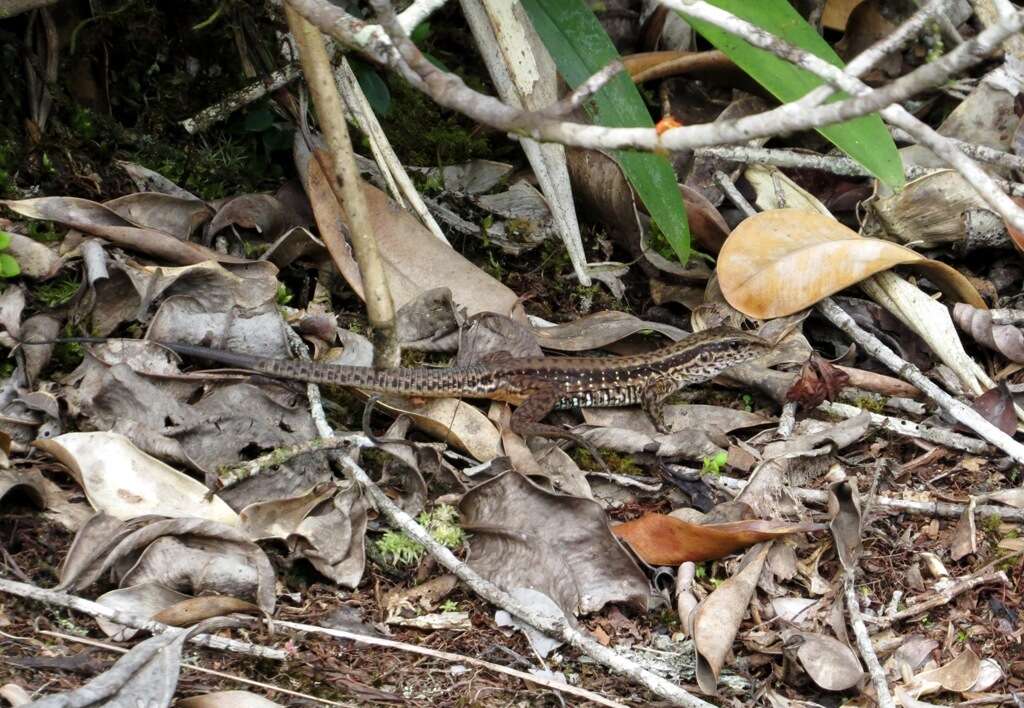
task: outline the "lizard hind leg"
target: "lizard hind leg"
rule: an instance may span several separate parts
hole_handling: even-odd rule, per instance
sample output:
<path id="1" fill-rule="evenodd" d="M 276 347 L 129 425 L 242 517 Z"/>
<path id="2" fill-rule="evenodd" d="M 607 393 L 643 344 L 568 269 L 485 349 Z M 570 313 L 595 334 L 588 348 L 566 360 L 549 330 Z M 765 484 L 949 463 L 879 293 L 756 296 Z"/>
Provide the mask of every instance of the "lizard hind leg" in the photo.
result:
<path id="1" fill-rule="evenodd" d="M 610 474 L 610 470 L 597 449 L 590 441 L 577 434 L 558 426 L 541 422 L 556 406 L 561 396 L 555 386 L 536 389 L 512 414 L 510 424 L 512 431 L 524 437 L 534 435 L 548 438 L 569 440 L 584 448 L 597 462 L 605 473 Z"/>

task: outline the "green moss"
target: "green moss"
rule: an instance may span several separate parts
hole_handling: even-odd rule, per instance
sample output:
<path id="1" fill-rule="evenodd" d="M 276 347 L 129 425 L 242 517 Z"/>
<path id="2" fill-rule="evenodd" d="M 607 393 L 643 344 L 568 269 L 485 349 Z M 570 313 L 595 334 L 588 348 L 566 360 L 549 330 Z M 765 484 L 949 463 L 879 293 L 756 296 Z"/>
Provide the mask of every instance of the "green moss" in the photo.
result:
<path id="1" fill-rule="evenodd" d="M 883 396 L 865 393 L 853 399 L 853 405 L 874 413 L 882 413 L 884 409 L 887 399 Z"/>
<path id="2" fill-rule="evenodd" d="M 429 512 L 422 512 L 417 519 L 435 541 L 448 548 L 455 549 L 465 542 L 465 533 L 458 524 L 458 511 L 452 506 L 441 504 Z M 401 532 L 390 530 L 375 542 L 375 546 L 385 560 L 396 566 L 407 566 L 417 564 L 425 552 L 424 546 Z"/>
<path id="3" fill-rule="evenodd" d="M 471 121 L 439 106 L 400 77 L 389 73 L 387 80 L 392 100 L 389 115 L 382 119 L 382 124 L 396 152 L 404 164 L 425 166 L 454 164 L 476 158 L 493 158 L 494 149 L 489 140 Z"/>
<path id="4" fill-rule="evenodd" d="M 32 297 L 47 308 L 54 308 L 66 304 L 73 298 L 80 288 L 81 284 L 76 276 L 69 274 L 55 280 L 42 283 L 31 289 Z"/>
<path id="5" fill-rule="evenodd" d="M 619 474 L 634 476 L 642 474 L 643 470 L 630 455 L 606 449 L 599 449 L 602 458 L 611 472 Z M 592 471 L 604 471 L 600 464 L 587 449 L 581 447 L 574 450 L 573 458 L 581 469 Z"/>

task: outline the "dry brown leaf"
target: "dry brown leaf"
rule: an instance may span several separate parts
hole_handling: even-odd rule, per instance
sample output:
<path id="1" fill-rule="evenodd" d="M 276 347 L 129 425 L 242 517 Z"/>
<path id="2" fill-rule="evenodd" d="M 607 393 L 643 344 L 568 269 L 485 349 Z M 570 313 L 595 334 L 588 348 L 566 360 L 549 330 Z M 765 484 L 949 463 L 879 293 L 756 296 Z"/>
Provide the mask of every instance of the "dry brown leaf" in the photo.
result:
<path id="1" fill-rule="evenodd" d="M 808 361 L 804 364 L 798 377 L 786 395 L 786 400 L 800 403 L 804 408 L 813 409 L 826 400 L 832 401 L 837 400 L 842 389 L 849 384 L 849 375 L 844 372 L 813 351 Z"/>
<path id="2" fill-rule="evenodd" d="M 210 693 L 198 696 L 193 696 L 174 702 L 178 708 L 283 708 L 282 705 L 257 694 L 246 691 L 234 690 Z"/>
<path id="3" fill-rule="evenodd" d="M 1006 434 L 1012 436 L 1017 428 L 1017 419 L 1014 407 L 1014 399 L 1005 381 L 1001 381 L 995 386 L 974 399 L 971 407 L 994 426 Z"/>
<path id="4" fill-rule="evenodd" d="M 560 351 L 577 352 L 600 348 L 642 331 L 656 331 L 675 341 L 686 337 L 688 333 L 676 327 L 660 323 L 646 321 L 626 312 L 607 310 L 594 313 L 567 323 L 550 326 L 534 326 L 533 330 L 541 347 Z"/>
<path id="5" fill-rule="evenodd" d="M 1024 363 L 1024 331 L 1019 327 L 1012 325 L 1001 325 L 993 324 L 992 317 L 985 309 L 981 309 L 962 303 L 956 303 L 953 308 L 953 318 L 958 327 L 984 346 L 999 352 L 1012 361 L 1018 363 Z"/>
<path id="6" fill-rule="evenodd" d="M 793 533 L 813 531 L 825 528 L 823 524 L 807 523 L 794 523 L 753 519 L 726 523 L 701 525 L 689 523 L 670 516 L 650 513 L 638 519 L 612 527 L 614 534 L 627 542 L 644 561 L 652 565 L 676 565 L 688 561 L 696 562 L 718 559 L 759 542 L 781 537 Z"/>
<path id="7" fill-rule="evenodd" d="M 107 432 L 70 433 L 48 440 L 39 440 L 34 445 L 52 455 L 65 465 L 82 488 L 93 507 L 125 520 L 151 514 L 173 517 L 201 517 L 234 526 L 238 524 L 238 515 L 218 496 L 207 497 L 207 488 L 202 484 L 139 450 L 123 435 Z"/>
<path id="8" fill-rule="evenodd" d="M 192 626 L 206 619 L 228 615 L 233 613 L 258 615 L 262 612 L 258 606 L 250 602 L 229 596 L 209 595 L 184 599 L 162 610 L 153 616 L 154 620 L 168 625 L 180 627 Z"/>
<path id="9" fill-rule="evenodd" d="M 249 260 L 225 255 L 200 245 L 180 240 L 174 236 L 157 229 L 136 227 L 112 210 L 100 204 L 86 199 L 71 197 L 44 197 L 17 201 L 0 201 L 5 206 L 26 217 L 57 222 L 83 232 L 105 238 L 121 247 L 141 252 L 162 260 L 181 265 L 194 264 L 212 260 L 224 263 L 243 263 Z"/>
<path id="10" fill-rule="evenodd" d="M 717 587 L 692 613 L 692 633 L 697 658 L 696 677 L 702 692 L 711 695 L 716 693 L 718 676 L 744 616 L 760 575 L 771 544 L 763 543 L 749 550 L 744 558 L 742 568 L 733 576 Z"/>
<path id="11" fill-rule="evenodd" d="M 720 286 L 729 304 L 750 317 L 764 319 L 792 314 L 877 273 L 899 265 L 909 265 L 922 270 L 951 297 L 981 308 L 986 306 L 977 291 L 965 277 L 950 266 L 926 258 L 909 249 L 887 241 L 865 238 L 833 219 L 819 213 L 796 209 L 777 209 L 756 214 L 743 221 L 729 236 L 719 256 L 717 271 Z"/>
<path id="12" fill-rule="evenodd" d="M 817 634 L 799 632 L 788 635 L 787 644 L 791 641 L 800 642 L 795 653 L 801 665 L 814 682 L 822 688 L 831 691 L 842 691 L 854 687 L 863 677 L 864 673 L 858 658 L 851 648 L 833 637 Z"/>
<path id="13" fill-rule="evenodd" d="M 451 288 L 454 302 L 465 309 L 468 315 L 490 310 L 525 322 L 525 313 L 515 293 L 437 238 L 410 213 L 400 207 L 383 192 L 365 182 L 363 187 L 369 215 L 384 266 L 395 307 L 399 308 L 424 292 L 439 287 Z M 320 233 L 342 275 L 353 289 L 362 297 L 361 276 L 344 235 L 343 218 L 338 202 L 324 176 L 319 161 L 306 150 L 296 147 L 296 164 L 311 201 Z M 329 160 L 324 153 L 320 153 L 324 160 Z"/>
<path id="14" fill-rule="evenodd" d="M 855 478 L 833 483 L 829 488 L 829 513 L 831 518 L 829 526 L 832 532 L 837 554 L 844 569 L 852 571 L 856 568 L 861 550 L 862 518 L 858 491 Z"/>

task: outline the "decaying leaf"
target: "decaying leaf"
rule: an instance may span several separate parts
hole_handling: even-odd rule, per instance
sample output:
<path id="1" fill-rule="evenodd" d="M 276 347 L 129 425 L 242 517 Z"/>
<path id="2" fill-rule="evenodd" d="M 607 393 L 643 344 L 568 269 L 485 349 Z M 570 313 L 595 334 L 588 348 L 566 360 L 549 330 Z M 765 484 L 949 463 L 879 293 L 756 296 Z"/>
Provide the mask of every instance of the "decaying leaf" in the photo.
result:
<path id="1" fill-rule="evenodd" d="M 921 270 L 950 296 L 978 307 L 985 306 L 980 296 L 967 279 L 956 270 L 938 261 L 932 261 L 904 247 L 883 240 L 863 238 L 837 221 L 820 213 L 796 209 L 775 209 L 750 216 L 733 230 L 721 251 L 717 266 L 720 288 L 731 305 L 750 317 L 763 319 L 791 314 L 809 306 L 874 274 L 899 265 L 911 265 Z"/>
<path id="2" fill-rule="evenodd" d="M 216 692 L 190 697 L 176 701 L 175 705 L 179 708 L 283 708 L 283 705 L 251 692 L 234 690 Z"/>
<path id="3" fill-rule="evenodd" d="M 532 587 L 551 598 L 568 617 L 596 611 L 609 602 L 620 602 L 643 608 L 647 606 L 649 587 L 646 577 L 609 529 L 604 510 L 594 501 L 547 492 L 516 472 L 509 471 L 475 487 L 463 497 L 460 506 L 464 529 L 471 534 L 469 563 L 473 568 L 506 590 L 519 587 Z"/>
<path id="4" fill-rule="evenodd" d="M 675 341 L 687 337 L 687 332 L 672 326 L 643 320 L 625 312 L 610 310 L 594 313 L 568 323 L 551 326 L 534 326 L 534 331 L 541 346 L 547 349 L 572 352 L 581 352 L 600 348 L 642 331 L 653 331 L 658 332 Z"/>
<path id="5" fill-rule="evenodd" d="M 956 303 L 953 308 L 953 317 L 958 327 L 987 348 L 997 351 L 1012 361 L 1019 363 L 1024 363 L 1024 331 L 1019 327 L 1012 325 L 1003 325 L 993 324 L 991 315 L 984 309 L 980 309 L 965 303 Z"/>
<path id="6" fill-rule="evenodd" d="M 194 264 L 209 260 L 229 263 L 239 263 L 247 260 L 221 254 L 213 250 L 197 244 L 180 240 L 172 235 L 156 229 L 137 227 L 107 207 L 90 200 L 72 197 L 42 197 L 17 201 L 0 201 L 4 205 L 22 215 L 30 218 L 54 221 L 86 233 L 105 238 L 124 248 L 139 251 L 168 262 L 181 265 Z"/>
<path id="7" fill-rule="evenodd" d="M 699 525 L 685 522 L 670 516 L 649 513 L 636 520 L 614 526 L 612 530 L 618 537 L 628 542 L 635 552 L 646 562 L 652 565 L 676 565 L 688 561 L 697 562 L 718 559 L 759 542 L 770 540 L 794 533 L 822 530 L 823 525 L 811 523 L 793 523 L 752 519 L 727 523 Z"/>
<path id="8" fill-rule="evenodd" d="M 976 397 L 972 403 L 971 407 L 997 428 L 1006 434 L 1011 436 L 1015 433 L 1017 426 L 1017 418 L 1014 399 L 1005 381 L 1001 381 L 994 387 Z"/>
<path id="9" fill-rule="evenodd" d="M 849 382 L 849 375 L 836 367 L 815 352 L 813 352 L 802 368 L 798 378 L 786 395 L 786 400 L 798 402 L 805 408 L 814 409 L 824 401 L 833 401 L 837 400 L 841 391 Z"/>
<path id="10" fill-rule="evenodd" d="M 238 515 L 218 496 L 207 496 L 207 487 L 139 450 L 121 434 L 97 432 L 93 433 L 70 433 L 48 440 L 36 441 L 35 446 L 55 457 L 65 465 L 86 494 L 93 507 L 120 519 L 127 520 L 150 514 L 183 517 L 202 517 L 230 525 L 238 525 Z"/>
<path id="11" fill-rule="evenodd" d="M 32 704 L 41 708 L 67 708 L 71 706 L 127 706 L 131 705 L 170 706 L 178 681 L 182 648 L 190 636 L 203 630 L 200 626 L 192 630 L 170 631 L 154 636 L 135 646 L 109 669 L 79 688 L 66 693 L 46 695 Z"/>
<path id="12" fill-rule="evenodd" d="M 788 645 L 796 644 L 795 654 L 801 665 L 814 682 L 823 689 L 831 691 L 842 691 L 852 688 L 863 678 L 864 673 L 856 653 L 847 645 L 829 636 L 802 632 L 786 633 L 784 642 Z"/>
<path id="13" fill-rule="evenodd" d="M 35 469 L 6 469 L 0 468 L 0 508 L 4 508 L 4 501 L 8 494 L 22 494 L 40 509 L 45 509 L 47 505 L 47 495 L 44 477 Z M 10 505 L 10 500 L 5 503 Z"/>
<path id="14" fill-rule="evenodd" d="M 750 549 L 744 557 L 741 569 L 715 589 L 692 613 L 692 631 L 697 660 L 696 677 L 701 690 L 710 695 L 716 694 L 718 677 L 749 604 L 769 550 L 771 543 L 763 543 Z"/>
<path id="15" fill-rule="evenodd" d="M 838 557 L 845 571 L 856 570 L 861 550 L 862 521 L 859 496 L 855 477 L 834 483 L 829 486 L 829 508 L 830 520 L 829 527 L 832 533 Z"/>
<path id="16" fill-rule="evenodd" d="M 664 407 L 664 419 L 668 429 L 676 431 L 689 430 L 721 435 L 740 429 L 766 425 L 772 422 L 769 418 L 754 412 L 720 406 L 697 404 L 671 404 Z M 586 408 L 581 410 L 585 423 L 598 427 L 621 428 L 639 432 L 654 436 L 658 434 L 649 417 L 641 410 L 633 408 Z"/>

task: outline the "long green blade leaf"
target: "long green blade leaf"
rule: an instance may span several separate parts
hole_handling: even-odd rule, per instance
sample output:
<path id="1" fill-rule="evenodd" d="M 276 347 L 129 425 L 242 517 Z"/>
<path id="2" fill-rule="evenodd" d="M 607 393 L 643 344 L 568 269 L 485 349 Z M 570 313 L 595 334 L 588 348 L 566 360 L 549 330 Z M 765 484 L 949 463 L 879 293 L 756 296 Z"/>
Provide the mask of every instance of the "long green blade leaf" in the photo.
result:
<path id="1" fill-rule="evenodd" d="M 522 4 L 540 37 L 567 83 L 574 88 L 620 56 L 593 13 L 581 0 L 522 0 Z M 682 263 L 686 263 L 690 253 L 690 235 L 684 206 L 672 166 L 664 156 L 621 149 L 613 155 L 640 199 Z M 611 127 L 652 127 L 653 122 L 639 92 L 627 75 L 621 73 L 595 94 L 589 107 L 593 120 L 598 124 Z"/>
<path id="2" fill-rule="evenodd" d="M 766 51 L 754 47 L 745 41 L 708 23 L 680 13 L 697 31 L 782 102 L 796 101 L 824 82 L 818 77 L 785 61 Z M 879 116 L 874 114 L 818 129 L 833 144 L 862 165 L 891 188 L 900 188 L 905 182 L 902 160 L 892 139 Z M 784 0 L 708 0 L 709 3 L 729 12 L 841 68 L 844 64 L 824 39 Z M 836 93 L 831 100 L 848 98 L 847 94 Z"/>

